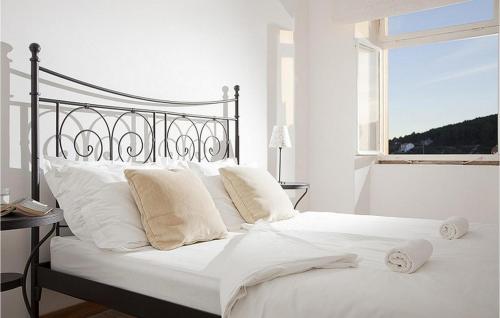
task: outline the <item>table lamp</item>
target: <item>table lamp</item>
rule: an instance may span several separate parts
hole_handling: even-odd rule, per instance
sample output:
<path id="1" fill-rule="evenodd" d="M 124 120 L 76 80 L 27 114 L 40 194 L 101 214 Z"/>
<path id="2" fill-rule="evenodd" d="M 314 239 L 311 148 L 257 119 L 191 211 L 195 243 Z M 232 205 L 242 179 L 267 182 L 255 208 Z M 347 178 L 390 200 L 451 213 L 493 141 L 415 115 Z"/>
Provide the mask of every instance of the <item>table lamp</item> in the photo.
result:
<path id="1" fill-rule="evenodd" d="M 269 144 L 269 148 L 278 148 L 279 150 L 279 163 L 278 182 L 281 183 L 281 156 L 282 148 L 290 148 L 291 146 L 291 142 L 287 126 L 274 126 L 272 132 L 271 138 Z"/>

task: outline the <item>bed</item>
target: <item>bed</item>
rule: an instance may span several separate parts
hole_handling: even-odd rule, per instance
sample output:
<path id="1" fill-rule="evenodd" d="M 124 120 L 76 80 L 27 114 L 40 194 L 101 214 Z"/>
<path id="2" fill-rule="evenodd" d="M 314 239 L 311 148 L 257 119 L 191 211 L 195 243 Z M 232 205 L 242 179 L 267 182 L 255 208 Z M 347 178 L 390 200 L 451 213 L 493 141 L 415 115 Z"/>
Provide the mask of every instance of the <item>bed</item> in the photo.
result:
<path id="1" fill-rule="evenodd" d="M 322 269 L 276 279 L 249 290 L 246 299 L 237 305 L 233 314 L 237 317 L 276 317 L 286 311 L 283 307 L 293 305 L 296 318 L 318 313 L 322 310 L 311 309 L 311 304 L 332 304 L 323 308 L 333 317 L 442 317 L 495 317 L 498 310 L 498 253 L 490 253 L 497 250 L 497 229 L 496 225 L 473 224 L 466 238 L 451 242 L 442 239 L 436 230 L 440 222 L 435 220 L 398 218 L 315 212 L 305 212 L 292 219 L 275 223 L 277 229 L 348 233 L 352 240 L 350 249 L 362 256 L 359 268 L 327 273 Z M 57 237 L 51 240 L 52 268 L 57 271 L 125 289 L 218 315 L 220 310 L 218 277 L 209 272 L 209 265 L 222 251 L 229 240 L 243 233 L 231 233 L 230 238 L 186 246 L 169 252 L 158 251 L 150 247 L 132 253 L 117 253 L 100 250 L 91 244 L 80 241 L 74 237 Z M 417 275 L 399 275 L 388 271 L 382 260 L 387 249 L 394 240 L 419 238 L 427 237 L 435 247 L 432 259 L 420 269 Z"/>
<path id="2" fill-rule="evenodd" d="M 440 239 L 438 231 L 440 222 L 435 220 L 381 217 L 319 212 L 304 212 L 291 219 L 273 223 L 272 227 L 277 231 L 300 232 L 316 237 L 326 234 L 324 244 L 346 249 L 361 257 L 358 268 L 334 269 L 316 269 L 267 281 L 247 289 L 246 297 L 237 302 L 233 309 L 232 317 L 360 317 L 498 317 L 498 225 L 472 224 L 470 231 L 463 239 L 451 241 Z M 38 317 L 39 290 L 45 288 L 101 304 L 138 317 L 221 317 L 220 283 L 226 274 L 217 269 L 230 267 L 225 256 L 228 246 L 247 234 L 246 230 L 231 232 L 227 238 L 185 246 L 169 251 L 161 251 L 148 247 L 125 253 L 107 251 L 71 236 L 67 237 L 58 236 L 60 225 L 56 225 L 40 242 L 37 237 L 32 246 L 38 247 L 56 231 L 57 236 L 51 239 L 51 263 L 39 264 L 36 247 L 31 266 L 32 273 L 31 316 Z M 73 137 L 81 136 L 81 131 L 99 136 L 95 144 L 83 151 L 73 142 L 76 152 L 82 157 L 95 156 L 98 161 L 104 156 L 123 160 L 123 156 L 138 158 L 141 154 L 144 161 L 155 161 L 161 150 L 165 156 L 177 155 L 200 161 L 235 156 L 239 161 L 239 86 L 235 86 L 234 98 L 203 102 L 178 102 L 147 98 L 107 89 L 72 78 L 38 65 L 39 45 L 31 44 L 32 140 L 38 140 L 38 111 L 40 102 L 55 107 L 56 119 L 56 156 L 66 156 L 62 140 L 68 136 L 63 130 L 67 118 L 73 118 L 81 111 L 93 112 L 110 111 L 117 112 L 114 118 L 121 118 L 121 114 L 139 116 L 146 132 L 135 147 L 121 145 L 124 136 L 138 132 L 126 131 L 121 135 L 114 134 L 116 123 L 103 127 L 108 143 L 92 128 L 84 128 Z M 234 115 L 225 117 L 200 115 L 168 111 L 156 107 L 118 106 L 48 98 L 41 98 L 38 87 L 40 71 L 71 82 L 132 100 L 160 105 L 197 106 L 211 104 L 234 105 Z M 383 261 L 386 251 L 396 243 L 413 238 L 427 238 L 434 247 L 433 257 L 416 273 L 411 275 L 399 274 L 389 271 Z M 33 199 L 39 199 L 40 182 L 38 169 L 33 169 L 32 180 Z M 222 137 L 202 136 L 206 125 L 218 126 Z M 39 168 L 39 147 L 36 141 L 32 146 L 32 166 Z M 171 128 L 179 130 L 176 121 L 188 123 L 188 130 L 181 131 L 173 138 Z M 146 140 L 150 140 L 150 150 L 146 151 Z M 188 137 L 194 130 L 197 138 Z M 62 112 L 61 107 L 69 108 Z"/>
<path id="3" fill-rule="evenodd" d="M 40 44 L 34 43 L 29 45 L 31 70 L 31 141 L 31 176 L 31 191 L 33 200 L 40 200 L 40 167 L 41 149 L 46 153 L 49 146 L 39 144 L 40 132 L 47 132 L 50 128 L 41 126 L 41 114 L 54 113 L 53 137 L 48 140 L 55 140 L 55 156 L 65 158 L 72 152 L 81 160 L 91 159 L 96 160 L 155 162 L 161 158 L 176 157 L 197 161 L 218 160 L 231 157 L 239 161 L 240 155 L 239 122 L 239 85 L 234 85 L 234 96 L 228 97 L 228 87 L 223 87 L 224 98 L 201 101 L 179 101 L 139 96 L 96 85 L 61 73 L 40 65 Z M 180 305 L 139 293 L 84 279 L 78 276 L 64 274 L 51 268 L 51 263 L 39 264 L 39 248 L 55 233 L 58 237 L 67 225 L 58 222 L 42 239 L 39 228 L 33 228 L 31 244 L 32 251 L 25 269 L 25 277 L 30 273 L 30 283 L 24 278 L 23 299 L 31 317 L 39 317 L 39 304 L 43 288 L 50 289 L 82 299 L 102 304 L 139 317 L 164 317 L 166 312 L 173 316 L 192 317 L 216 317 L 206 311 Z M 40 72 L 52 79 L 43 82 L 56 88 L 67 87 L 66 91 L 76 93 L 77 98 L 59 98 L 51 98 L 40 93 Z M 209 106 L 218 107 L 217 113 L 206 115 L 202 111 L 194 112 L 194 108 Z M 77 120 L 86 119 L 88 125 L 82 126 Z M 134 122 L 122 122 L 125 117 L 134 118 Z M 94 116 L 88 124 L 89 114 Z"/>

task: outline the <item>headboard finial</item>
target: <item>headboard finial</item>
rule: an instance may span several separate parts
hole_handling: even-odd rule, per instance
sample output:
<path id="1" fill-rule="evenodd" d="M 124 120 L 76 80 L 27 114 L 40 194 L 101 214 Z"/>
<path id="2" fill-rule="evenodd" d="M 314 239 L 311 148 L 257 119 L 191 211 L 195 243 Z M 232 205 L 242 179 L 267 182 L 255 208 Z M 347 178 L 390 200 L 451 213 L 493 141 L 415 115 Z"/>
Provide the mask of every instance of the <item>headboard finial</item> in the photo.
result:
<path id="1" fill-rule="evenodd" d="M 31 43 L 29 47 L 29 48 L 33 55 L 35 55 L 41 51 L 41 46 L 37 43 Z"/>
<path id="2" fill-rule="evenodd" d="M 240 87 L 239 85 L 235 85 L 234 88 L 235 94 L 235 98 L 238 98 L 239 97 L 239 93 Z"/>

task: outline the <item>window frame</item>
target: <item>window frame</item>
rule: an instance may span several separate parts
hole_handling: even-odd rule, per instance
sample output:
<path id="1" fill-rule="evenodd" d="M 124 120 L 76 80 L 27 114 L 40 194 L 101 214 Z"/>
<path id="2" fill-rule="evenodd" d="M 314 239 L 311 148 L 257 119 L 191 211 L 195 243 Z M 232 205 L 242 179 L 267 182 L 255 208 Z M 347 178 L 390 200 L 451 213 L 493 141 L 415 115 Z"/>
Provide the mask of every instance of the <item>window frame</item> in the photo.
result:
<path id="1" fill-rule="evenodd" d="M 384 64 L 384 53 L 381 48 L 364 39 L 358 39 L 355 41 L 356 53 L 356 74 L 359 74 L 359 50 L 362 46 L 366 49 L 375 51 L 378 55 L 378 65 L 379 71 L 378 75 L 379 79 L 378 92 L 379 90 L 378 100 L 379 110 L 378 115 L 380 131 L 379 134 L 379 150 L 360 150 L 359 143 L 360 138 L 359 133 L 359 101 L 356 102 L 356 155 L 361 156 L 371 156 L 384 154 L 385 148 L 385 136 L 384 131 L 386 130 L 384 106 L 384 91 L 385 87 L 384 83 L 385 79 L 381 71 L 385 69 Z"/>
<path id="2" fill-rule="evenodd" d="M 498 35 L 500 45 L 499 22 L 499 4 L 500 0 L 495 0 L 493 6 L 494 14 L 491 20 L 446 27 L 432 29 L 389 36 L 388 33 L 388 17 L 375 21 L 374 25 L 377 27 L 377 36 L 371 37 L 373 44 L 365 40 L 357 40 L 357 42 L 369 43 L 380 50 L 381 54 L 380 73 L 381 78 L 380 105 L 379 115 L 381 118 L 381 153 L 378 153 L 378 161 L 382 163 L 392 161 L 396 161 L 402 163 L 445 162 L 463 162 L 463 164 L 474 164 L 474 162 L 498 162 L 500 159 L 499 153 L 495 154 L 453 154 L 437 155 L 427 154 L 411 155 L 389 154 L 388 119 L 389 108 L 388 93 L 388 51 L 390 49 L 444 42 L 490 35 Z M 500 86 L 499 88 L 499 122 L 500 120 Z M 358 155 L 366 155 L 358 151 Z M 375 155 L 374 152 L 369 155 Z"/>
<path id="3" fill-rule="evenodd" d="M 378 45 L 383 49 L 397 48 L 416 45 L 455 40 L 488 35 L 499 34 L 499 0 L 494 0 L 493 9 L 493 18 L 489 20 L 472 23 L 458 25 L 400 34 L 392 36 L 388 34 L 388 17 L 378 20 L 379 31 L 378 34 Z"/>

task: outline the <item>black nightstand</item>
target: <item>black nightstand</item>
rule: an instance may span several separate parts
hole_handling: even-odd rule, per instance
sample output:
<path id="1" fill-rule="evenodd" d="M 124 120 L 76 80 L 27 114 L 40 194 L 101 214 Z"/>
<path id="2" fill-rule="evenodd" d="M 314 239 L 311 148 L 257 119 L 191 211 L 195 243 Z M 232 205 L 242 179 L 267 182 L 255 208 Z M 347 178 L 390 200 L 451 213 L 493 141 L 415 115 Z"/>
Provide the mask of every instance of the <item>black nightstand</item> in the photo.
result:
<path id="1" fill-rule="evenodd" d="M 299 203 L 307 193 L 310 186 L 309 183 L 299 182 L 281 182 L 280 184 L 283 189 L 286 190 L 299 190 L 303 189 L 304 191 L 297 201 L 294 206 L 294 210 L 295 209 Z"/>
<path id="2" fill-rule="evenodd" d="M 40 298 L 41 292 L 37 289 L 35 284 L 37 277 L 36 269 L 32 266 L 38 264 L 39 252 L 39 248 L 52 234 L 56 229 L 56 223 L 63 221 L 63 211 L 60 209 L 54 209 L 44 216 L 36 217 L 30 217 L 14 212 L 6 216 L 0 217 L 1 231 L 20 229 L 31 228 L 31 252 L 24 269 L 23 273 L 1 273 L 1 292 L 19 287 L 23 287 L 23 299 L 30 315 L 38 317 L 38 308 L 31 309 L 29 302 L 25 284 L 29 269 L 31 264 L 31 304 L 35 297 Z M 39 235 L 39 226 L 53 225 L 48 234 L 40 240 Z"/>

